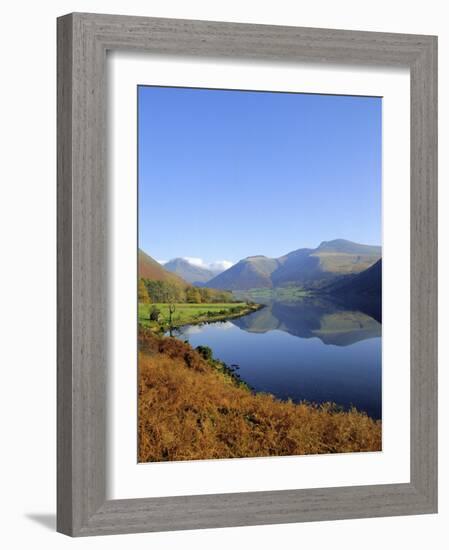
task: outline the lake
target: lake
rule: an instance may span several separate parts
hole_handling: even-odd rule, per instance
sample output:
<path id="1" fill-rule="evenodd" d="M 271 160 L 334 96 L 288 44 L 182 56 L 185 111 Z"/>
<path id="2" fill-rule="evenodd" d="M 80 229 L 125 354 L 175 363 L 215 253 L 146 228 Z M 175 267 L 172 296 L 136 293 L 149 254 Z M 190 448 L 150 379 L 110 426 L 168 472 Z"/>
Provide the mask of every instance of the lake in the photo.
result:
<path id="1" fill-rule="evenodd" d="M 371 308 L 363 307 L 363 311 L 347 305 L 326 299 L 308 297 L 301 300 L 288 302 L 268 301 L 264 308 L 243 317 L 224 322 L 185 326 L 178 330 L 176 336 L 189 341 L 192 346 L 205 345 L 211 348 L 215 357 L 230 365 L 237 365 L 240 377 L 256 391 L 268 392 L 283 400 L 290 398 L 295 402 L 303 400 L 318 403 L 331 401 L 347 409 L 352 406 L 376 419 L 380 419 L 382 415 L 381 386 L 381 324 Z"/>

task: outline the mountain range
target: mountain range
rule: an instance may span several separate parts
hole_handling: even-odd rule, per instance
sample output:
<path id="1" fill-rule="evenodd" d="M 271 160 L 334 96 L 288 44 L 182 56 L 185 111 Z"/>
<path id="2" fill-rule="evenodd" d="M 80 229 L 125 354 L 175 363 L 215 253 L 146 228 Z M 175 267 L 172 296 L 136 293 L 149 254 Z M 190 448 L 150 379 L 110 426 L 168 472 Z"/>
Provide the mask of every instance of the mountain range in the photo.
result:
<path id="1" fill-rule="evenodd" d="M 319 289 L 331 294 L 345 293 L 349 291 L 367 293 L 370 285 L 372 294 L 380 280 L 381 262 L 381 247 L 356 243 L 342 239 L 324 241 L 316 249 L 304 248 L 293 251 L 278 258 L 271 258 L 261 255 L 247 257 L 222 272 L 214 271 L 194 264 L 183 258 L 176 258 L 162 265 L 139 249 L 139 277 L 170 281 L 182 285 L 191 284 L 224 290 L 238 290 L 243 291 L 256 288 L 265 289 L 287 286 L 300 286 L 310 289 Z"/>
<path id="2" fill-rule="evenodd" d="M 213 278 L 224 270 L 212 270 L 195 264 L 184 258 L 174 258 L 164 264 L 164 269 L 181 277 L 188 282 L 200 286 Z"/>
<path id="3" fill-rule="evenodd" d="M 361 273 L 377 262 L 381 257 L 381 247 L 360 244 L 342 239 L 338 239 L 331 241 L 324 241 L 315 249 L 306 248 L 298 249 L 278 258 L 269 258 L 265 256 L 251 256 L 241 260 L 230 268 L 207 282 L 207 287 L 231 290 L 248 290 L 254 288 L 272 288 L 280 286 L 298 285 L 308 288 L 318 288 L 335 279 L 346 275 Z"/>

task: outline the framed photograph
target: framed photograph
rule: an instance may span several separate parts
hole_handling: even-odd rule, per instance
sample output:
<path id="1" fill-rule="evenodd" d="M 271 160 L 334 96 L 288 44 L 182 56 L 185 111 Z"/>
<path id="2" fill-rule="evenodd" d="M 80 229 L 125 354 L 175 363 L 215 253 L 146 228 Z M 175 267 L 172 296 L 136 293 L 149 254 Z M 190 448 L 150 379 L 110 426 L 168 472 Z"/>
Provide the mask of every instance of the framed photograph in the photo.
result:
<path id="1" fill-rule="evenodd" d="M 73 536 L 205 528 L 430 513 L 437 512 L 437 38 L 426 36 L 74 13 L 58 20 L 58 531 Z"/>

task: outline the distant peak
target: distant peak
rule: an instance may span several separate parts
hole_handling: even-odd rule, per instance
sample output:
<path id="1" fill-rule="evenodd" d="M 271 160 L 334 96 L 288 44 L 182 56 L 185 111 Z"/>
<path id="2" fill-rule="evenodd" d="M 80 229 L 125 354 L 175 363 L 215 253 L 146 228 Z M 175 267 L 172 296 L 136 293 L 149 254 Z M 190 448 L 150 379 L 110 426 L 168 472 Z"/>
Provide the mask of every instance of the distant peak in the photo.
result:
<path id="1" fill-rule="evenodd" d="M 376 245 L 369 245 L 358 243 L 344 239 L 337 239 L 329 241 L 324 241 L 320 244 L 316 250 L 317 252 L 326 253 L 326 252 L 333 253 L 365 254 L 372 255 L 381 254 L 381 247 Z"/>
<path id="2" fill-rule="evenodd" d="M 344 244 L 357 244 L 353 242 L 346 239 L 333 239 L 335 240 L 326 241 L 322 241 L 319 246 L 318 248 L 333 246 Z"/>

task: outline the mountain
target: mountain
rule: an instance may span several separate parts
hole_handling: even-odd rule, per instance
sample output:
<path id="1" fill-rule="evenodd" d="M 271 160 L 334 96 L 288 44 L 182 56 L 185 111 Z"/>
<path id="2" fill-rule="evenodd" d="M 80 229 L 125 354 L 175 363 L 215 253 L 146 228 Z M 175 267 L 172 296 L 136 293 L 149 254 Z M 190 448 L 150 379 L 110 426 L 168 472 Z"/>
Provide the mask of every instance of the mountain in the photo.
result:
<path id="1" fill-rule="evenodd" d="M 379 260 L 372 266 L 359 274 L 347 276 L 331 283 L 321 291 L 330 295 L 335 299 L 343 303 L 348 307 L 356 308 L 368 314 L 381 323 L 382 315 L 382 260 Z"/>
<path id="2" fill-rule="evenodd" d="M 353 294 L 372 296 L 380 296 L 382 291 L 382 260 L 378 260 L 375 264 L 359 274 L 350 276 L 336 281 L 332 283 L 323 290 L 330 294 L 346 294 L 344 295 Z"/>
<path id="3" fill-rule="evenodd" d="M 143 278 L 153 280 L 158 280 L 165 281 L 185 287 L 188 284 L 182 278 L 175 274 L 168 271 L 154 259 L 140 249 L 138 250 L 138 272 L 139 278 Z"/>
<path id="4" fill-rule="evenodd" d="M 317 252 L 322 253 L 344 253 L 353 255 L 354 254 L 368 256 L 379 255 L 381 252 L 381 247 L 376 245 L 368 245 L 360 244 L 343 239 L 336 239 L 332 241 L 323 241 L 317 249 Z"/>
<path id="5" fill-rule="evenodd" d="M 319 288 L 338 277 L 360 273 L 370 267 L 381 258 L 381 247 L 360 244 L 342 239 L 338 239 L 331 241 L 324 241 L 316 249 L 304 248 L 293 251 L 277 259 L 269 258 L 262 256 L 253 256 L 244 259 L 208 282 L 208 287 L 232 290 L 247 290 L 253 288 L 268 288 L 293 285 L 302 286 L 309 288 Z"/>
<path id="6" fill-rule="evenodd" d="M 217 275 L 217 271 L 213 271 L 208 269 L 191 263 L 187 260 L 183 258 L 175 258 L 164 264 L 164 269 L 178 275 L 188 282 L 194 284 L 201 283 L 205 283 Z"/>
<path id="7" fill-rule="evenodd" d="M 342 239 L 338 239 L 331 241 L 324 241 L 315 249 L 299 249 L 284 256 L 279 259 L 281 266 L 273 275 L 273 282 L 275 286 L 297 284 L 309 287 L 318 287 L 338 276 L 362 272 L 375 263 L 381 256 L 381 247 L 360 244 Z"/>
<path id="8" fill-rule="evenodd" d="M 248 290 L 252 288 L 271 288 L 273 284 L 271 277 L 273 273 L 279 266 L 278 260 L 265 257 L 266 256 L 251 256 L 240 261 L 208 282 L 208 287 L 220 289 L 233 290 Z"/>

